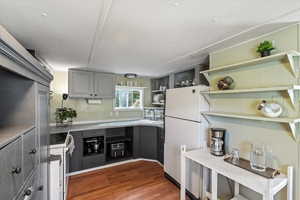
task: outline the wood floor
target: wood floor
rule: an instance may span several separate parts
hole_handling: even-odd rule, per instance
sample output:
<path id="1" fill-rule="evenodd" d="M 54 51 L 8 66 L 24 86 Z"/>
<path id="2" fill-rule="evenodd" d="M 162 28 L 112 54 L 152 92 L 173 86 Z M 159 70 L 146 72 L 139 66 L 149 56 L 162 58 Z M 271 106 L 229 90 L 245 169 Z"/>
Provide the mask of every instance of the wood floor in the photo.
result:
<path id="1" fill-rule="evenodd" d="M 145 161 L 138 161 L 136 162 L 130 163 L 109 168 L 72 176 L 69 181 L 68 200 L 179 200 L 179 189 L 165 178 L 163 174 L 163 168 L 157 163 Z"/>

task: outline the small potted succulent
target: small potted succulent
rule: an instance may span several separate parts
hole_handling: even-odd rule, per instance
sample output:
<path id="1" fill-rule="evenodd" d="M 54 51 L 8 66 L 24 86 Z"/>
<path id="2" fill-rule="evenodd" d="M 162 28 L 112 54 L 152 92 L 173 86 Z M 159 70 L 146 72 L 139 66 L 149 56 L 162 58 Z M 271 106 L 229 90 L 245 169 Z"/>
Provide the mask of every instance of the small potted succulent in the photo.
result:
<path id="1" fill-rule="evenodd" d="M 265 41 L 260 43 L 258 47 L 257 48 L 257 52 L 261 54 L 261 58 L 262 57 L 270 56 L 271 55 L 271 51 L 275 49 L 275 48 L 272 43 L 271 41 L 266 41 L 268 40 Z"/>
<path id="2" fill-rule="evenodd" d="M 73 121 L 74 120 L 72 119 L 77 117 L 77 111 L 71 108 L 62 107 L 64 108 L 57 108 L 55 113 L 56 119 L 56 125 L 59 126 L 64 126 L 71 125 Z"/>

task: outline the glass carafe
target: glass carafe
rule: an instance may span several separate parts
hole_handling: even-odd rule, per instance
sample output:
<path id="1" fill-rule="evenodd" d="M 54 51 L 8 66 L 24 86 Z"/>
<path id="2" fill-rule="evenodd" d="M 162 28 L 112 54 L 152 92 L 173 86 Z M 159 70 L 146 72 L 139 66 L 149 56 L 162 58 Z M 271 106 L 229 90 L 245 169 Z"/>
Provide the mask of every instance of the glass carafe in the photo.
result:
<path id="1" fill-rule="evenodd" d="M 266 169 L 267 159 L 266 150 L 266 146 L 263 144 L 252 144 L 252 146 L 250 156 L 250 160 L 251 168 L 258 171 L 265 171 Z"/>

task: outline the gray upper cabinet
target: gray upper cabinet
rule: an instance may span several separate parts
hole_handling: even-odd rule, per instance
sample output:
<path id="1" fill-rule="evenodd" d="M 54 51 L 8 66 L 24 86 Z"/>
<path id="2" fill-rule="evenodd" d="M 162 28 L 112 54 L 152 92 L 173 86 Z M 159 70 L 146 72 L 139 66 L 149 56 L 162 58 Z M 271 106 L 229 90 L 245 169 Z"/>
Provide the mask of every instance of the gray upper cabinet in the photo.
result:
<path id="1" fill-rule="evenodd" d="M 16 196 L 20 188 L 23 181 L 22 156 L 21 158 L 22 152 L 22 142 L 21 138 L 18 138 L 17 140 L 11 143 L 7 146 L 4 149 L 0 150 L 0 161 L 1 159 L 0 166 L 1 171 L 0 176 L 0 189 L 1 199 L 9 200 Z"/>
<path id="2" fill-rule="evenodd" d="M 115 94 L 115 77 L 113 74 L 99 73 L 95 73 L 94 76 L 95 95 L 96 97 L 107 98 L 114 98 Z"/>
<path id="3" fill-rule="evenodd" d="M 71 98 L 86 98 L 90 99 L 101 98 L 114 98 L 115 94 L 115 76 L 112 74 L 95 72 L 71 69 L 70 71 L 69 69 L 69 81 L 68 86 L 69 90 L 69 94 Z"/>
<path id="4" fill-rule="evenodd" d="M 94 76 L 93 72 L 76 70 L 69 70 L 68 77 L 68 83 L 69 93 L 70 97 L 79 98 L 90 98 L 94 97 Z"/>

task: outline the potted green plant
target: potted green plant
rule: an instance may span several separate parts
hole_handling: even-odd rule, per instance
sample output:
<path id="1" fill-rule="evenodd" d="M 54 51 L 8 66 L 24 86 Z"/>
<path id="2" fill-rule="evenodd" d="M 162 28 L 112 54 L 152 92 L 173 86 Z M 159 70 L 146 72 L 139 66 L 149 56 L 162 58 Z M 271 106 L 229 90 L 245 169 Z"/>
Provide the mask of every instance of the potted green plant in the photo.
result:
<path id="1" fill-rule="evenodd" d="M 261 58 L 262 57 L 270 56 L 271 55 L 271 51 L 275 49 L 275 48 L 272 43 L 271 41 L 266 41 L 268 40 L 265 41 L 260 43 L 258 47 L 257 48 L 257 52 L 261 54 Z"/>
<path id="2" fill-rule="evenodd" d="M 76 118 L 77 116 L 77 111 L 71 108 L 62 107 L 64 108 L 57 108 L 55 114 L 56 118 L 56 122 L 57 126 L 66 126 L 72 124 L 73 120 L 73 118 Z"/>

